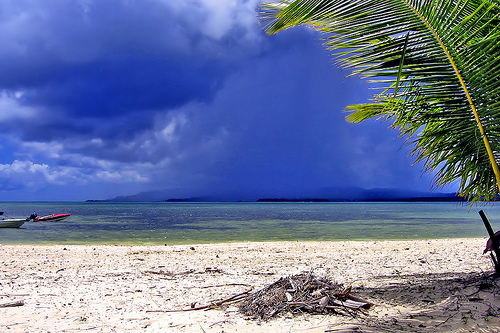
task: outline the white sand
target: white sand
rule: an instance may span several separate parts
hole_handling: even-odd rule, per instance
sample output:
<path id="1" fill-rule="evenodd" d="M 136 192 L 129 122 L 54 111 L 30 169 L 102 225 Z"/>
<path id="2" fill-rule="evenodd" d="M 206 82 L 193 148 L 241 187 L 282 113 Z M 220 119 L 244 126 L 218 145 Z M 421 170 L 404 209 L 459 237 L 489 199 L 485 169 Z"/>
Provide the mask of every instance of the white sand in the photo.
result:
<path id="1" fill-rule="evenodd" d="M 172 246 L 0 246 L 0 306 L 22 300 L 25 305 L 14 307 L 0 307 L 0 332 L 68 332 L 81 331 L 104 332 L 329 332 L 500 332 L 500 292 L 496 283 L 490 284 L 480 276 L 493 269 L 489 256 L 481 254 L 487 239 L 453 239 L 447 240 L 356 242 L 286 242 Z M 366 315 L 350 316 L 328 315 L 287 315 L 264 322 L 247 318 L 232 305 L 219 309 L 179 312 L 150 312 L 158 310 L 188 309 L 191 304 L 204 305 L 250 289 L 258 290 L 282 277 L 312 270 L 316 275 L 325 276 L 345 285 L 353 285 L 353 295 L 367 299 L 376 304 Z"/>

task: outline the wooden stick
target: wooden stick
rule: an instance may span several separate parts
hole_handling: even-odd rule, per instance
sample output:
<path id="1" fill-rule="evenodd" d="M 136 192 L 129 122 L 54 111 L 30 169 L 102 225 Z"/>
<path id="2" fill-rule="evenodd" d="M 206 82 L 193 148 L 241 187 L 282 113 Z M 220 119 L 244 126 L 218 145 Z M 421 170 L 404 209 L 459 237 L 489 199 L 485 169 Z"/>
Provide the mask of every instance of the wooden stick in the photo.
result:
<path id="1" fill-rule="evenodd" d="M 16 302 L 12 302 L 1 304 L 0 303 L 0 308 L 11 307 L 23 306 L 24 305 L 24 301 L 14 301 Z"/>
<path id="2" fill-rule="evenodd" d="M 492 261 L 493 262 L 495 267 L 499 264 L 498 263 L 493 253 L 491 251 L 490 254 Z"/>
<path id="3" fill-rule="evenodd" d="M 225 303 L 232 302 L 238 300 L 239 300 L 244 297 L 251 292 L 252 289 L 249 290 L 235 295 L 234 295 L 230 297 L 207 305 L 185 309 L 175 310 L 148 310 L 145 312 L 180 312 L 191 311 L 207 309 L 220 306 Z"/>
<path id="4" fill-rule="evenodd" d="M 212 285 L 202 286 L 198 286 L 190 287 L 187 289 L 196 288 L 202 288 L 200 289 L 211 288 L 223 287 L 230 286 L 242 286 L 251 287 L 251 285 L 242 283 L 230 283 L 226 284 Z"/>

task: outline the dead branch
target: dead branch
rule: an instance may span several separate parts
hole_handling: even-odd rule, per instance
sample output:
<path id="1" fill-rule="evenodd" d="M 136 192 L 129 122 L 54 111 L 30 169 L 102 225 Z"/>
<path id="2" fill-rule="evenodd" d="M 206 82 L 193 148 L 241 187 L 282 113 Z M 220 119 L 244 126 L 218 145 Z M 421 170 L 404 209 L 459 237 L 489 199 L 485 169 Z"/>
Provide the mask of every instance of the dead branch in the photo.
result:
<path id="1" fill-rule="evenodd" d="M 11 302 L 0 304 L 0 308 L 11 307 L 23 306 L 24 305 L 24 301 L 20 300 L 22 301 L 17 301 Z"/>
<path id="2" fill-rule="evenodd" d="M 248 284 L 240 283 L 229 283 L 225 284 L 214 285 L 202 286 L 199 287 L 195 286 L 190 288 L 199 288 L 203 289 L 210 288 L 216 288 L 230 286 L 241 286 L 252 287 Z"/>
<path id="3" fill-rule="evenodd" d="M 208 309 L 220 307 L 221 305 L 238 301 L 244 298 L 250 293 L 252 289 L 249 290 L 235 295 L 234 295 L 228 298 L 205 305 L 197 307 L 193 307 L 185 309 L 169 310 L 148 310 L 145 312 L 180 312 L 191 311 Z"/>

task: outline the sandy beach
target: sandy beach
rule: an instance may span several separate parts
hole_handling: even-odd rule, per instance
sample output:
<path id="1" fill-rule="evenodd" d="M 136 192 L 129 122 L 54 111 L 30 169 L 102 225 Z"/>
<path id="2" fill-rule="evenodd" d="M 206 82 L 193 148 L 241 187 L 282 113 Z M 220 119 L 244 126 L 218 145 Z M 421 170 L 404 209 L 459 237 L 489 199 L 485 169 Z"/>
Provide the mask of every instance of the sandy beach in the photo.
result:
<path id="1" fill-rule="evenodd" d="M 484 277 L 493 270 L 489 255 L 481 255 L 487 238 L 407 241 L 233 243 L 227 244 L 156 246 L 83 246 L 77 245 L 33 246 L 0 246 L 0 332 L 72 332 L 76 331 L 115 332 L 363 332 L 500 332 L 500 290 L 498 282 Z M 267 321 L 249 318 L 238 311 L 237 303 L 206 310 L 167 312 L 206 305 L 252 289 L 256 291 L 284 277 L 305 272 L 327 277 L 346 286 L 352 286 L 352 294 L 376 304 L 364 314 L 336 315 L 285 314 Z"/>

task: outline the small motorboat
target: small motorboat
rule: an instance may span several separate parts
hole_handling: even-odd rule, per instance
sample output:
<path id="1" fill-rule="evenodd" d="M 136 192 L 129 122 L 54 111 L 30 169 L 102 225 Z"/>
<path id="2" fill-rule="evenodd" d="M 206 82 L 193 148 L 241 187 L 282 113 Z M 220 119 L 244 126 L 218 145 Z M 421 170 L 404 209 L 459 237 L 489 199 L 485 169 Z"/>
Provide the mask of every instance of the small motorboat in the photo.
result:
<path id="1" fill-rule="evenodd" d="M 60 221 L 70 216 L 72 214 L 66 213 L 62 214 L 54 214 L 43 216 L 38 217 L 36 214 L 32 214 L 30 218 L 31 219 L 34 221 L 38 222 L 53 221 Z"/>
<path id="2" fill-rule="evenodd" d="M 4 219 L 0 219 L 0 228 L 18 228 L 22 226 L 28 219 L 24 218 L 2 218 Z"/>

